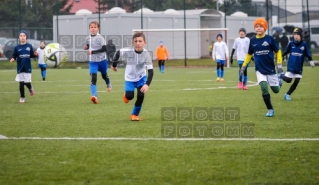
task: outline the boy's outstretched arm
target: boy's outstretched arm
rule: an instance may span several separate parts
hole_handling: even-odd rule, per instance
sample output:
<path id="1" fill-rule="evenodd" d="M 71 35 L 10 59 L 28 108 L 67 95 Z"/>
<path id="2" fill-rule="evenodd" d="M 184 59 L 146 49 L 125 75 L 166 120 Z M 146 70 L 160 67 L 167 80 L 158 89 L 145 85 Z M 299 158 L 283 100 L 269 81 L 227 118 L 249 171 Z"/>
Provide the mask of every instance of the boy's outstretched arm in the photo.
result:
<path id="1" fill-rule="evenodd" d="M 279 49 L 276 54 L 277 60 L 277 73 L 283 73 L 282 62 L 282 53 L 280 49 Z"/>
<path id="2" fill-rule="evenodd" d="M 106 46 L 107 45 L 103 45 L 102 48 L 101 48 L 97 50 L 92 50 L 92 54 L 98 54 L 96 53 L 106 52 L 107 51 Z"/>
<path id="3" fill-rule="evenodd" d="M 117 71 L 117 64 L 120 57 L 120 50 L 116 51 L 116 52 L 113 57 L 112 67 L 113 71 Z"/>

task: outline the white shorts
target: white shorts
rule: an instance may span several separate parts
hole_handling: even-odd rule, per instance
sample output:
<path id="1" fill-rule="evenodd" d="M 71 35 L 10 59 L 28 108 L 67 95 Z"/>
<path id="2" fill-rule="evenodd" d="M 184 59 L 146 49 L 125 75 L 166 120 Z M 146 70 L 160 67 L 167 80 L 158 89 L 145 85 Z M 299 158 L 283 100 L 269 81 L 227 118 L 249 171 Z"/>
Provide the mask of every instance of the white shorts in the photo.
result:
<path id="1" fill-rule="evenodd" d="M 267 83 L 271 86 L 279 86 L 279 82 L 278 78 L 276 74 L 270 75 L 266 75 L 262 74 L 258 71 L 256 71 L 257 81 L 258 79 L 258 84 L 263 81 L 269 82 Z"/>
<path id="2" fill-rule="evenodd" d="M 287 71 L 285 74 L 286 77 L 291 78 L 302 78 L 302 75 L 298 74 L 297 74 L 290 72 Z"/>
<path id="3" fill-rule="evenodd" d="M 16 75 L 15 81 L 20 82 L 28 82 L 26 83 L 31 82 L 31 73 L 20 73 Z"/>

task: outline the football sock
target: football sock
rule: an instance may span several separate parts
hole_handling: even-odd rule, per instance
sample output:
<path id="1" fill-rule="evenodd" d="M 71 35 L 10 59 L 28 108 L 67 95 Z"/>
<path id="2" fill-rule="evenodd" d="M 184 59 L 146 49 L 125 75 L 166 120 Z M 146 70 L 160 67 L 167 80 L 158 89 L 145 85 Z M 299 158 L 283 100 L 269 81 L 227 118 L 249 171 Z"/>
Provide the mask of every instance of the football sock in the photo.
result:
<path id="1" fill-rule="evenodd" d="M 264 102 L 266 105 L 267 109 L 273 109 L 271 102 L 270 95 L 271 94 L 265 94 L 267 95 L 262 95 L 263 97 Z"/>
<path id="2" fill-rule="evenodd" d="M 165 69 L 165 65 L 163 63 L 162 67 L 162 71 L 166 70 Z"/>
<path id="3" fill-rule="evenodd" d="M 20 96 L 22 98 L 26 97 L 25 96 L 24 87 L 24 82 L 20 82 L 19 84 Z"/>
<path id="4" fill-rule="evenodd" d="M 23 84 L 27 86 L 26 87 L 30 90 L 32 89 L 32 86 L 30 82 L 26 83 Z"/>
<path id="5" fill-rule="evenodd" d="M 220 72 L 220 77 L 223 78 L 224 76 L 224 72 L 223 68 Z"/>
<path id="6" fill-rule="evenodd" d="M 90 88 L 92 96 L 97 96 L 97 89 L 96 85 L 91 84 Z"/>
<path id="7" fill-rule="evenodd" d="M 46 69 L 44 68 L 42 76 L 44 79 L 46 76 Z"/>
<path id="8" fill-rule="evenodd" d="M 243 80 L 244 78 L 243 83 L 245 86 L 247 83 L 247 81 L 248 77 L 246 76 L 244 76 Z"/>
<path id="9" fill-rule="evenodd" d="M 134 106 L 132 112 L 132 114 L 138 116 L 142 107 L 140 107 Z"/>
<path id="10" fill-rule="evenodd" d="M 242 82 L 242 75 L 239 74 L 239 82 Z"/>
<path id="11" fill-rule="evenodd" d="M 217 77 L 220 77 L 220 69 L 217 69 L 216 71 Z"/>
<path id="12" fill-rule="evenodd" d="M 294 91 L 299 83 L 300 79 L 301 78 L 295 78 L 294 82 L 289 89 L 287 93 L 289 95 L 291 95 Z"/>
<path id="13" fill-rule="evenodd" d="M 161 72 L 161 61 L 159 59 L 158 64 L 159 69 Z"/>
<path id="14" fill-rule="evenodd" d="M 268 91 L 268 83 L 265 81 L 263 81 L 259 83 L 260 86 L 262 91 L 262 95 L 264 102 L 266 105 L 267 109 L 273 109 L 271 102 L 270 95 Z"/>

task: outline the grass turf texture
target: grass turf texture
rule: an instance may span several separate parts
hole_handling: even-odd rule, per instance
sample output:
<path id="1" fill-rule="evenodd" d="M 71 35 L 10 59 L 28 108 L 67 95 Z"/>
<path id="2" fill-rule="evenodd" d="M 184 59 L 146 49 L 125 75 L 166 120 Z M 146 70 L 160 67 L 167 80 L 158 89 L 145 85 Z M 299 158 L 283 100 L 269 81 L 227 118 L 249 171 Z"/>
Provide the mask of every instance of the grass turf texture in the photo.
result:
<path id="1" fill-rule="evenodd" d="M 202 123 L 255 123 L 255 138 L 319 138 L 318 111 L 319 106 L 318 91 L 318 76 L 319 68 L 304 67 L 304 77 L 293 94 L 290 102 L 283 100 L 283 96 L 290 86 L 285 82 L 279 94 L 270 93 L 275 110 L 275 118 L 265 118 L 266 109 L 261 96 L 260 87 L 256 85 L 256 78 L 253 67 L 248 69 L 250 86 L 248 91 L 238 90 L 236 86 L 238 68 L 225 69 L 225 82 L 215 82 L 216 77 L 214 68 L 167 68 L 163 75 L 155 68 L 154 79 L 146 96 L 140 116 L 145 120 L 138 122 L 133 122 L 128 119 L 135 100 L 127 105 L 122 102 L 124 69 L 120 69 L 117 73 L 109 71 L 114 91 L 107 93 L 102 79 L 98 74 L 98 92 L 99 104 L 91 104 L 89 87 L 90 79 L 87 69 L 47 69 L 47 81 L 42 82 L 39 69 L 34 69 L 32 78 L 36 96 L 30 97 L 26 92 L 26 104 L 19 104 L 18 83 L 14 81 L 16 70 L 0 70 L 1 98 L 1 107 L 0 134 L 9 137 L 92 137 L 161 138 L 161 107 L 240 107 L 240 121 L 207 121 Z M 56 140 L 0 140 L 0 184 L 223 184 L 290 183 L 299 184 L 303 183 L 314 184 L 319 182 L 319 141 L 151 141 L 132 141 Z M 199 122 L 186 122 L 194 124 Z"/>

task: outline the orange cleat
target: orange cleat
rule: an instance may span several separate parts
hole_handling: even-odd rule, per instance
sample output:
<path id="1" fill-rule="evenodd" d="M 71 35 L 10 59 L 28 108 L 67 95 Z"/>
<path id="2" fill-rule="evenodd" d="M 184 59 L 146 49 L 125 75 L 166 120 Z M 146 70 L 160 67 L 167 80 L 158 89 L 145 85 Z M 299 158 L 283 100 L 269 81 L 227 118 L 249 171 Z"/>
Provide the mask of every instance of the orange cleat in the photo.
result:
<path id="1" fill-rule="evenodd" d="M 131 121 L 140 121 L 140 120 L 139 116 L 137 116 L 132 114 L 130 115 Z"/>
<path id="2" fill-rule="evenodd" d="M 126 97 L 124 92 L 123 97 L 123 102 L 127 104 L 130 100 L 129 101 Z"/>
<path id="3" fill-rule="evenodd" d="M 91 99 L 91 101 L 95 104 L 99 103 L 98 102 L 98 101 L 96 96 L 92 96 Z"/>

